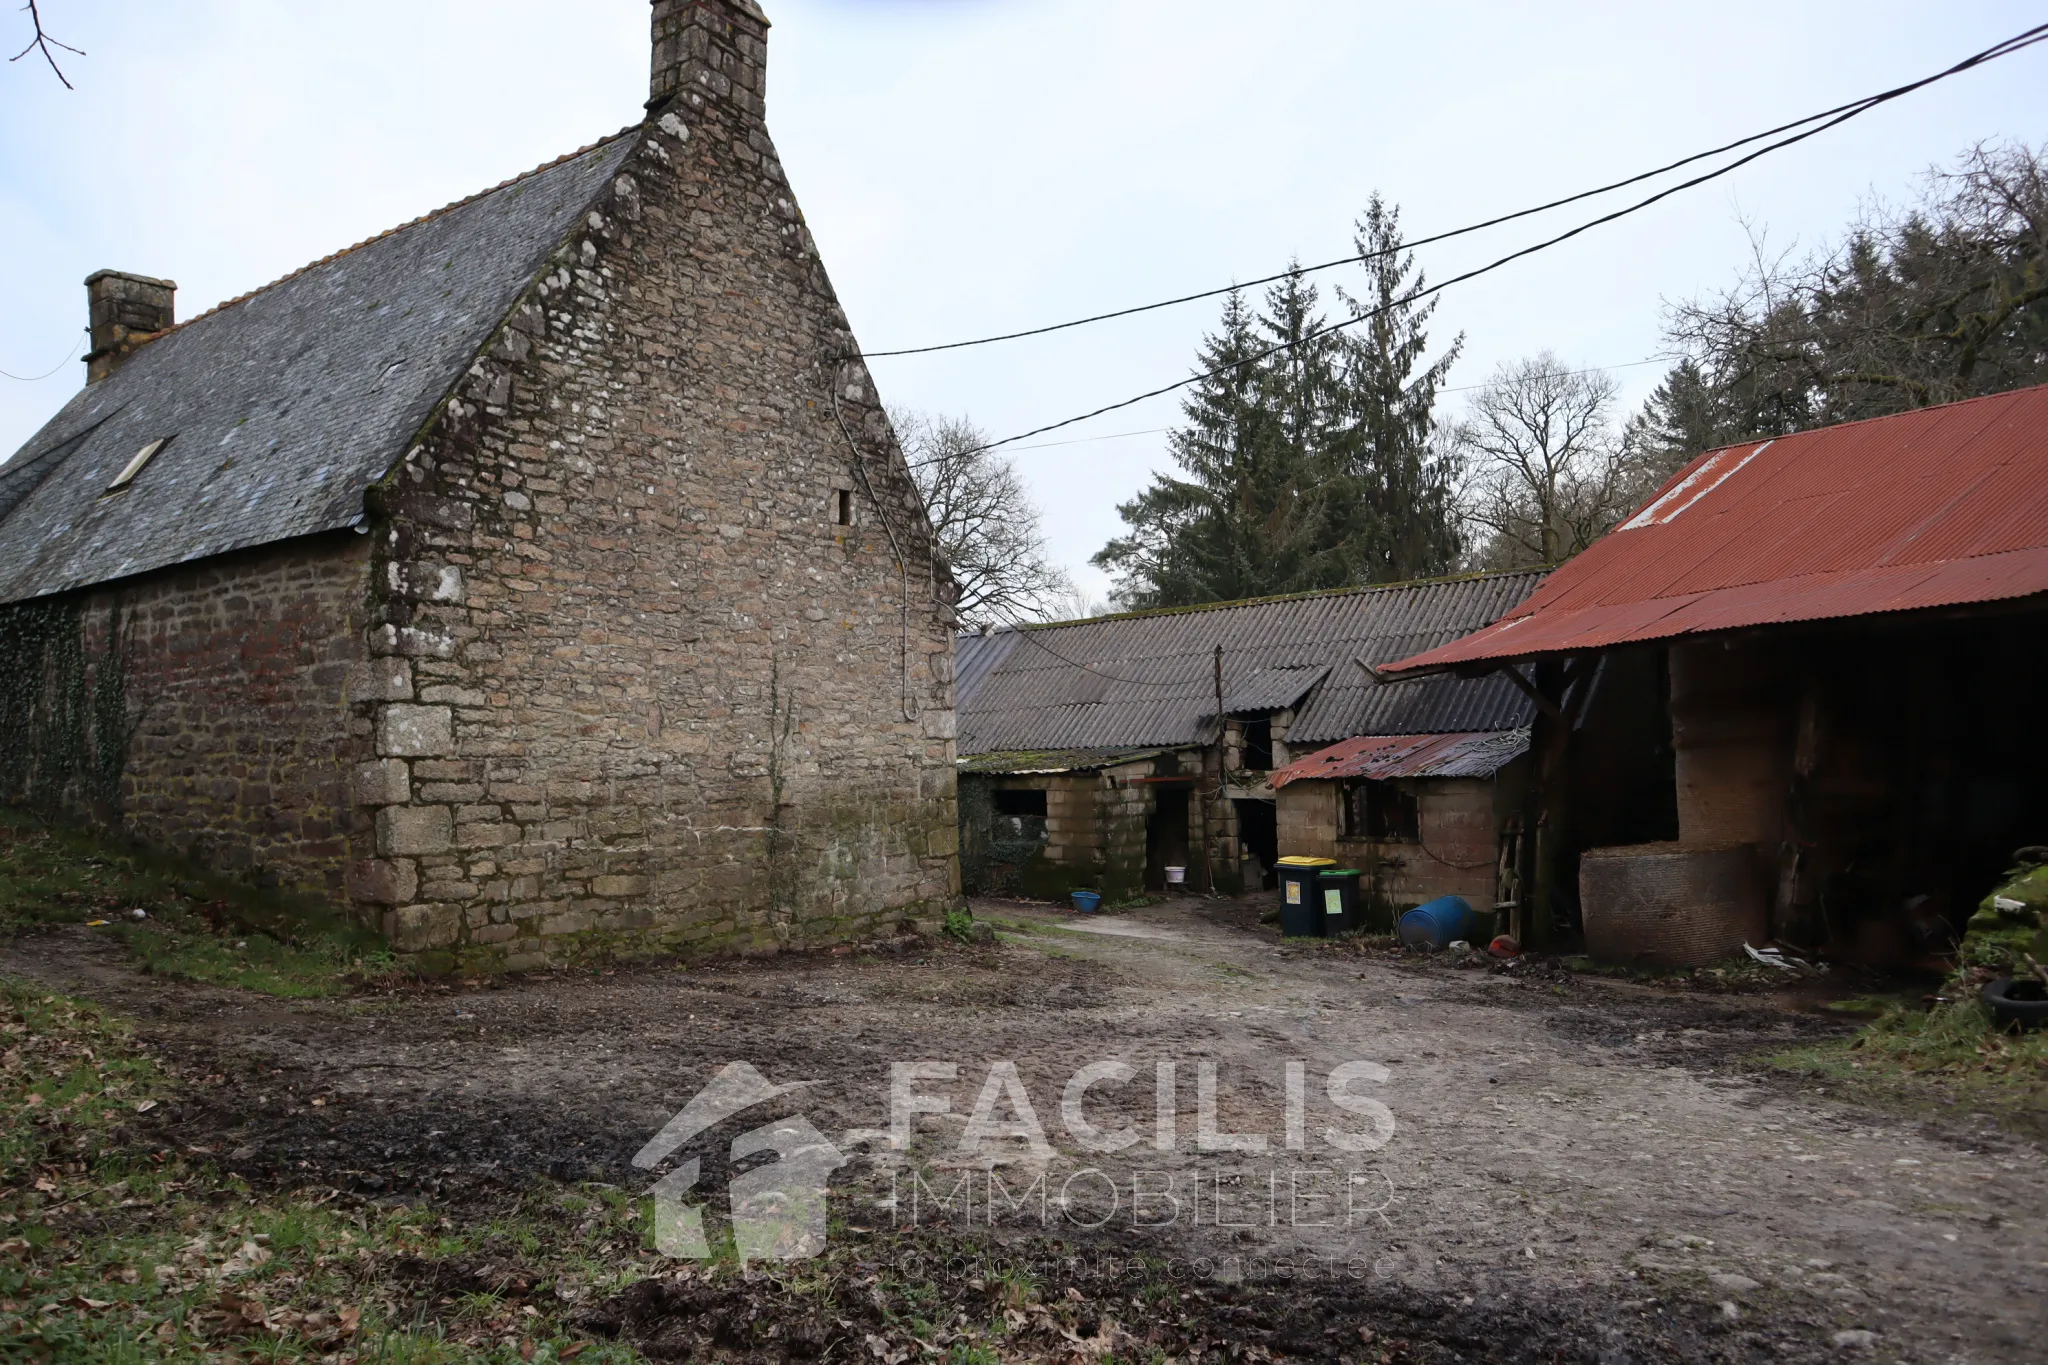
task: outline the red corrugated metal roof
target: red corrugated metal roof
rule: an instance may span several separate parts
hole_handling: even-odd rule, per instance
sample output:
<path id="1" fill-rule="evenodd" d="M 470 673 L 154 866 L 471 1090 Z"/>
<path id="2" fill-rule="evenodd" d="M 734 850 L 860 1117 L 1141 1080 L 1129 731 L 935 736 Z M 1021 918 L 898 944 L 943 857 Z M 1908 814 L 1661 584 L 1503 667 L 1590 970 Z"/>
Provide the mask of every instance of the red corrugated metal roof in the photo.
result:
<path id="1" fill-rule="evenodd" d="M 2048 385 L 1709 452 L 1675 476 L 1634 517 L 1553 574 L 1537 592 L 1491 627 L 1381 669 L 1396 674 L 1583 651 L 1708 632 L 2007 600 L 2048 592 Z"/>
<path id="2" fill-rule="evenodd" d="M 1489 777 L 1528 749 L 1530 733 L 1526 727 L 1507 731 L 1433 735 L 1371 736 L 1348 739 L 1271 773 L 1270 784 L 1275 789 L 1303 779 L 1369 778 L 1382 780 L 1400 777 Z"/>

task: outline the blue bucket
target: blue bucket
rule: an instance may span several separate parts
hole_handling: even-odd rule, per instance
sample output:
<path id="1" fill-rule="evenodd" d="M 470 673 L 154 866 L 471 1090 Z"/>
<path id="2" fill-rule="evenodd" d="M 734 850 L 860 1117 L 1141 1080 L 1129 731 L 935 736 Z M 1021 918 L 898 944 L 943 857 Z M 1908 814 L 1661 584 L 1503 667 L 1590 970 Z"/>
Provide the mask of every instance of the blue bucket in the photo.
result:
<path id="1" fill-rule="evenodd" d="M 1446 896 L 1425 904 L 1401 916 L 1397 926 L 1398 935 L 1404 946 L 1429 950 L 1441 949 L 1448 944 L 1469 937 L 1476 921 L 1475 913 L 1467 901 L 1458 896 Z"/>
<path id="2" fill-rule="evenodd" d="M 1098 911 L 1102 902 L 1101 895 L 1093 891 L 1077 891 L 1071 892 L 1071 901 L 1075 910 L 1082 913 L 1094 913 Z"/>

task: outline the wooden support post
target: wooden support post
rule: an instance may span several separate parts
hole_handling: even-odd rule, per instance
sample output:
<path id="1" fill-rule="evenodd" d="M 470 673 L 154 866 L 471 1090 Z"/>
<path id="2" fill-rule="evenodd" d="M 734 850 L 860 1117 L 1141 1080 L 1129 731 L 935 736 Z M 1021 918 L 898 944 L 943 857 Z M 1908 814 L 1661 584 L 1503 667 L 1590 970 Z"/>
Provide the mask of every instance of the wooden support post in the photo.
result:
<path id="1" fill-rule="evenodd" d="M 1220 799 L 1225 783 L 1225 724 L 1223 711 L 1222 667 L 1223 647 L 1220 643 L 1216 646 L 1214 658 L 1214 679 L 1217 708 L 1216 715 L 1217 733 L 1214 748 L 1217 763 L 1216 784 L 1214 797 L 1205 787 L 1203 793 L 1203 838 L 1204 868 L 1207 892 L 1212 897 L 1218 894 L 1214 871 L 1214 836 L 1210 815 L 1211 799 Z"/>

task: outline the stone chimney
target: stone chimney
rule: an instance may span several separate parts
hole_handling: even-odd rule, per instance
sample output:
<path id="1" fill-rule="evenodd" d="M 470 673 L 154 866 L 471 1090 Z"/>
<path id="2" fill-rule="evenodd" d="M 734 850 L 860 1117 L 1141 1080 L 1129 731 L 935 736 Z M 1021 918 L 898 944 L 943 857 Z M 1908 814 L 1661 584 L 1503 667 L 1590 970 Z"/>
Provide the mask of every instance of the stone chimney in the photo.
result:
<path id="1" fill-rule="evenodd" d="M 725 104 L 753 121 L 765 118 L 766 58 L 768 19 L 755 0 L 653 0 L 653 50 L 650 110 L 678 97 Z"/>
<path id="2" fill-rule="evenodd" d="M 112 271 L 99 271 L 84 281 L 88 290 L 91 349 L 84 358 L 88 366 L 88 383 L 96 383 L 110 375 L 144 344 L 174 325 L 176 282 Z"/>

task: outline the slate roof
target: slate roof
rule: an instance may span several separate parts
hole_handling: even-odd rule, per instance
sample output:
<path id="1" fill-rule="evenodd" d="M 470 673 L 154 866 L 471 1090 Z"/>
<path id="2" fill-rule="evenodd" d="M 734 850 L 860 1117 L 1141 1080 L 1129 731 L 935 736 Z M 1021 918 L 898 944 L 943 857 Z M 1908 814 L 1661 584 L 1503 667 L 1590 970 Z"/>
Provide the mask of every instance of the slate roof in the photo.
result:
<path id="1" fill-rule="evenodd" d="M 1499 677 L 1377 684 L 1358 665 L 1359 658 L 1375 666 L 1450 642 L 1489 624 L 1527 598 L 1543 580 L 1541 572 L 1516 572 L 1095 619 L 1090 621 L 963 635 L 957 643 L 958 752 L 964 755 L 1009 751 L 1194 745 L 1212 742 L 1215 731 L 1215 649 L 1223 646 L 1225 710 L 1280 709 L 1307 695 L 1289 736 L 1289 744 L 1325 744 L 1359 735 L 1435 734 L 1511 730 L 1531 723 L 1533 706 L 1521 692 Z"/>
<path id="2" fill-rule="evenodd" d="M 80 391 L 0 472 L 0 603 L 51 594 L 283 539 L 354 525 L 364 517 L 363 493 L 389 470 L 635 144 L 629 130 L 577 154 L 333 256 L 184 324 L 142 347 L 113 375 Z M 165 438 L 167 443 L 124 492 L 107 495 L 108 484 L 147 443 Z"/>

